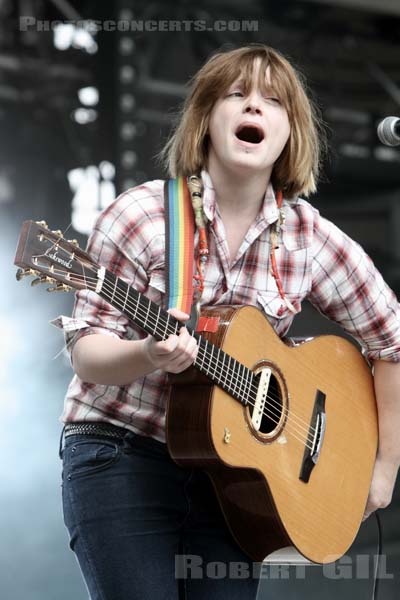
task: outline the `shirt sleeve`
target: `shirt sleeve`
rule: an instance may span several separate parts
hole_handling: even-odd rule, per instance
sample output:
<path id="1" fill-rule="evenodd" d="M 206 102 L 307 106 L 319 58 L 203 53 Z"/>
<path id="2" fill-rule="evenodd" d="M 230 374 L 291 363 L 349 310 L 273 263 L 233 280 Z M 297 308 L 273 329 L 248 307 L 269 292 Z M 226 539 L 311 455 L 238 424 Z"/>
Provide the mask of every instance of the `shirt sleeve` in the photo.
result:
<path id="1" fill-rule="evenodd" d="M 160 192 L 163 187 L 142 185 L 121 195 L 101 213 L 88 240 L 87 252 L 96 264 L 104 267 L 131 285 L 141 293 L 145 292 L 149 284 L 148 272 L 151 262 L 155 260 L 153 244 L 160 231 L 159 223 L 161 215 Z M 129 321 L 121 312 L 92 291 L 80 290 L 75 293 L 75 303 L 71 317 L 60 316 L 51 323 L 63 329 L 67 348 L 70 353 L 77 340 L 86 335 L 100 333 L 121 338 L 127 337 Z"/>
<path id="2" fill-rule="evenodd" d="M 361 246 L 353 240 L 332 223 L 315 212 L 313 247 L 312 282 L 309 300 L 321 313 L 338 323 L 361 344 L 370 360 L 380 359 L 395 362 L 400 362 L 400 308 L 396 297 Z"/>

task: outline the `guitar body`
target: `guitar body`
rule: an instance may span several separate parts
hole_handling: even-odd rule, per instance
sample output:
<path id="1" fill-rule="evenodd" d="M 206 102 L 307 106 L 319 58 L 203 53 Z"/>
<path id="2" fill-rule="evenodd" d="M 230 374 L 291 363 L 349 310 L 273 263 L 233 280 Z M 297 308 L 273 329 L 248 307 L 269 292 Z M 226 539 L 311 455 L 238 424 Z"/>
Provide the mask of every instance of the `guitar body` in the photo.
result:
<path id="1" fill-rule="evenodd" d="M 228 525 L 234 538 L 248 556 L 257 561 L 263 560 L 268 554 L 285 546 L 293 546 L 308 559 L 317 563 L 326 563 L 337 559 L 347 551 L 358 532 L 367 500 L 377 448 L 378 435 L 377 416 L 372 377 L 369 367 L 355 346 L 341 337 L 329 335 L 319 337 L 295 347 L 288 346 L 277 336 L 261 311 L 253 307 L 216 307 L 205 311 L 201 314 L 220 317 L 220 326 L 217 333 L 203 336 L 254 372 L 269 368 L 271 372 L 272 411 L 260 428 L 254 426 L 249 406 L 244 406 L 192 368 L 172 379 L 167 414 L 167 442 L 172 457 L 179 465 L 204 468 L 211 478 Z M 319 432 L 314 442 L 320 441 L 320 450 L 313 462 L 306 458 L 314 433 Z M 317 428 L 316 411 L 323 413 L 323 427 Z"/>

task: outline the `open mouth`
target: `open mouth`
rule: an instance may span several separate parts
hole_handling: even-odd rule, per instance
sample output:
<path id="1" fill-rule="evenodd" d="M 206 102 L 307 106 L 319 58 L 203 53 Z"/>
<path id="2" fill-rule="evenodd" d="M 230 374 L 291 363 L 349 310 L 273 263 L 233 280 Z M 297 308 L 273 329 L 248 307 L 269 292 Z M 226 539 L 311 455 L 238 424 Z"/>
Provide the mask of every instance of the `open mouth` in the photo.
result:
<path id="1" fill-rule="evenodd" d="M 261 128 L 255 125 L 245 125 L 240 125 L 235 133 L 236 137 L 240 140 L 246 142 L 256 144 L 260 143 L 264 138 L 264 134 Z"/>

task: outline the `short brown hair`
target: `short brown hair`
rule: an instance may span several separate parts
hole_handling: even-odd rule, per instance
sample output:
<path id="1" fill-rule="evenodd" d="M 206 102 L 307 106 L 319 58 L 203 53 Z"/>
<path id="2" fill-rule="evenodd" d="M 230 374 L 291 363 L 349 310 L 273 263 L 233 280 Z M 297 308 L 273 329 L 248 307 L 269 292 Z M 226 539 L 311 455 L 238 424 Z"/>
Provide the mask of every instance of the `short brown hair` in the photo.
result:
<path id="1" fill-rule="evenodd" d="M 220 52 L 211 57 L 191 80 L 189 93 L 184 102 L 177 126 L 160 155 L 171 177 L 181 175 L 186 176 L 198 173 L 207 165 L 208 151 L 208 129 L 210 113 L 216 101 L 223 95 L 239 76 L 243 78 L 245 94 L 251 89 L 254 64 L 255 58 L 261 58 L 259 89 L 265 88 L 265 73 L 268 66 L 270 70 L 271 83 L 287 112 L 291 129 L 288 141 L 275 164 L 272 175 L 272 182 L 275 188 L 283 190 L 287 197 L 294 197 L 301 194 L 306 196 L 315 191 L 321 160 L 321 147 L 324 147 L 324 137 L 320 118 L 314 105 L 305 92 L 305 86 L 299 73 L 279 52 L 263 44 L 254 44 L 233 50 Z"/>

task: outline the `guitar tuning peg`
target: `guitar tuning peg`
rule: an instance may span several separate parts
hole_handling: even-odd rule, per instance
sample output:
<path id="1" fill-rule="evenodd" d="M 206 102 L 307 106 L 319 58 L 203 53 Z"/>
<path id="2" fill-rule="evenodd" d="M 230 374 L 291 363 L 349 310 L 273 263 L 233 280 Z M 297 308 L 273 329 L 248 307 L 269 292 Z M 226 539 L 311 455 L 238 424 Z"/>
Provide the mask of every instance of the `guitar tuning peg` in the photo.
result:
<path id="1" fill-rule="evenodd" d="M 36 221 L 36 224 L 41 226 L 42 227 L 46 229 L 48 229 L 48 225 L 47 225 L 46 221 L 42 220 L 44 221 Z"/>
<path id="2" fill-rule="evenodd" d="M 74 239 L 70 239 L 72 240 L 68 240 L 69 243 L 79 248 L 79 245 L 78 240 Z"/>
<path id="3" fill-rule="evenodd" d="M 16 273 L 16 278 L 19 282 L 23 277 L 28 276 L 37 276 L 40 274 L 39 272 L 35 270 L 30 268 L 28 269 L 23 269 L 19 268 Z"/>
<path id="4" fill-rule="evenodd" d="M 53 234 L 60 238 L 63 238 L 63 232 L 60 230 L 55 230 L 51 232 L 53 233 Z"/>
<path id="5" fill-rule="evenodd" d="M 56 286 L 48 288 L 47 289 L 48 292 L 67 292 L 72 291 L 73 288 L 63 283 L 58 283 Z"/>
<path id="6" fill-rule="evenodd" d="M 52 283 L 52 284 L 56 283 L 56 280 L 48 276 L 45 275 L 35 279 L 31 282 L 31 286 L 35 286 L 41 284 L 48 283 Z"/>

